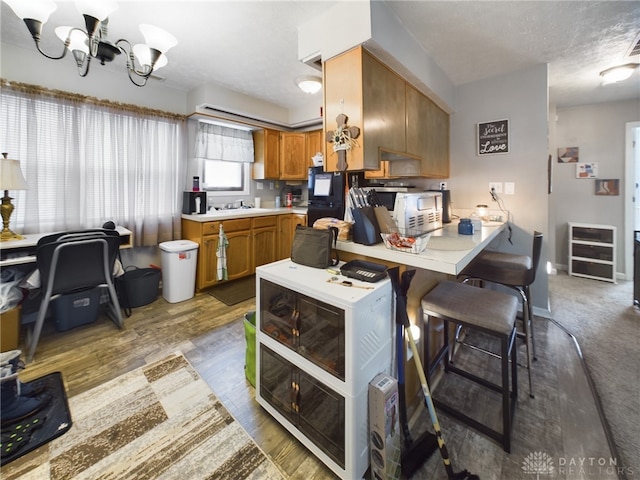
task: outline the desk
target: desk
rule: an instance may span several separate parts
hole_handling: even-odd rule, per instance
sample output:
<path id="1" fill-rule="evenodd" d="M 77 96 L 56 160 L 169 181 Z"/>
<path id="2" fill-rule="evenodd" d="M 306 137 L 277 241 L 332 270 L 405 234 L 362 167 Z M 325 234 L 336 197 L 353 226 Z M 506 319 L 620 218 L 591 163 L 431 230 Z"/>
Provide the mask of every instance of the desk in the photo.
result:
<path id="1" fill-rule="evenodd" d="M 4 268 L 10 266 L 32 263 L 36 263 L 36 249 L 38 241 L 44 237 L 52 233 L 41 233 L 39 234 L 32 234 L 24 235 L 23 239 L 0 242 L 0 268 Z M 120 235 L 121 239 L 121 243 L 120 248 L 132 248 L 133 244 L 133 232 L 119 225 L 116 229 Z"/>

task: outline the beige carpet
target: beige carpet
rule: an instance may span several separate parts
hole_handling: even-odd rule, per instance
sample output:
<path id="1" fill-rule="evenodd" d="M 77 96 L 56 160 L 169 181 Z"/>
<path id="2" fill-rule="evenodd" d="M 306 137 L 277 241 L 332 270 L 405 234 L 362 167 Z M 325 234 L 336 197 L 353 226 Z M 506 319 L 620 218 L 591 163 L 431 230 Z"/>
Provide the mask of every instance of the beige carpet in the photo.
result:
<path id="1" fill-rule="evenodd" d="M 633 282 L 621 280 L 617 284 L 577 277 L 569 276 L 563 271 L 554 276 L 549 276 L 550 305 L 553 318 L 575 336 L 579 344 L 599 398 L 619 456 L 618 462 L 636 475 L 640 472 L 640 356 L 639 350 L 640 338 L 640 310 L 633 306 Z"/>
<path id="2" fill-rule="evenodd" d="M 182 354 L 176 353 L 150 365 L 144 366 L 84 393 L 68 399 L 74 425 L 66 434 L 22 458 L 3 467 L 2 474 L 3 479 L 127 479 L 218 479 L 222 480 L 263 479 L 267 480 L 284 478 L 279 470 L 258 447 L 212 392 Z"/>

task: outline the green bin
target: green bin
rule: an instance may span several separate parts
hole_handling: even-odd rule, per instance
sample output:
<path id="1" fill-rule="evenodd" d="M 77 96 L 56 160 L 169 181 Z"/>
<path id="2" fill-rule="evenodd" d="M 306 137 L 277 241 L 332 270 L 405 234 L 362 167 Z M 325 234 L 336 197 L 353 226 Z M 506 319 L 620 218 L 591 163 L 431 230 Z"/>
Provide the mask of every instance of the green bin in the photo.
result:
<path id="1" fill-rule="evenodd" d="M 245 375 L 250 384 L 255 387 L 256 369 L 256 315 L 254 311 L 252 311 L 245 314 L 244 319 L 244 327 L 246 344 L 245 363 Z"/>

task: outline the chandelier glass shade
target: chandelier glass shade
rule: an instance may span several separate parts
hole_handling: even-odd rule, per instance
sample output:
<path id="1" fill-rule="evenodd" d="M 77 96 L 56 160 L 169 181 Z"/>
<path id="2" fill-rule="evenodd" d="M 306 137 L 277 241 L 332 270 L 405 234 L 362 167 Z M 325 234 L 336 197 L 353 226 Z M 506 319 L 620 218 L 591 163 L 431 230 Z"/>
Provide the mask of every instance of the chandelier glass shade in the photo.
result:
<path id="1" fill-rule="evenodd" d="M 80 76 L 84 77 L 88 74 L 92 59 L 96 59 L 103 65 L 114 60 L 117 55 L 125 53 L 127 73 L 131 82 L 140 87 L 144 86 L 154 71 L 169 63 L 165 53 L 177 44 L 175 37 L 161 28 L 147 24 L 141 24 L 139 28 L 145 40 L 145 44 L 132 45 L 128 40 L 122 39 L 112 42 L 107 39 L 108 18 L 119 6 L 112 0 L 75 0 L 76 8 L 84 17 L 85 29 L 68 26 L 60 26 L 55 29 L 56 36 L 64 42 L 64 48 L 59 55 L 51 55 L 42 50 L 40 43 L 42 28 L 57 7 L 53 0 L 4 0 L 18 17 L 22 18 L 36 44 L 38 51 L 48 59 L 63 59 L 69 51 L 73 54 Z"/>

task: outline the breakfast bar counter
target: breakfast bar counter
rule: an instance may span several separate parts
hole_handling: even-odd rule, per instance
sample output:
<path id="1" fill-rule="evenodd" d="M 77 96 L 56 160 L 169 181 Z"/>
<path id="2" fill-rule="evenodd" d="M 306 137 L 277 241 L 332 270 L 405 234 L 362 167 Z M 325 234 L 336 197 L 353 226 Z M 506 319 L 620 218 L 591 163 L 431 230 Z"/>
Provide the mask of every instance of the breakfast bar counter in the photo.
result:
<path id="1" fill-rule="evenodd" d="M 502 222 L 485 222 L 481 230 L 471 235 L 458 235 L 458 222 L 447 224 L 442 228 L 432 232 L 425 250 L 418 254 L 389 249 L 382 243 L 368 246 L 348 241 L 338 241 L 337 250 L 367 257 L 373 261 L 377 259 L 392 263 L 450 275 L 458 275 L 471 261 L 476 255 L 490 244 L 503 230 L 506 224 Z"/>
<path id="2" fill-rule="evenodd" d="M 472 235 L 458 235 L 458 222 L 445 225 L 442 229 L 432 232 L 425 250 L 418 254 L 388 249 L 383 243 L 369 246 L 347 241 L 338 241 L 337 247 L 341 260 L 348 261 L 354 259 L 359 259 L 390 266 L 399 266 L 401 271 L 408 270 L 416 270 L 407 295 L 407 312 L 410 322 L 423 330 L 421 303 L 422 298 L 441 281 L 454 279 L 480 252 L 496 239 L 506 228 L 506 222 L 492 222 L 484 223 L 482 229 Z M 406 361 L 406 384 L 407 402 L 410 416 L 420 405 L 420 388 L 415 371 L 415 364 L 412 358 Z M 442 323 L 433 321 L 430 326 L 431 351 L 436 352 L 435 346 L 441 343 Z M 425 335 L 421 334 L 418 341 L 420 353 Z"/>

